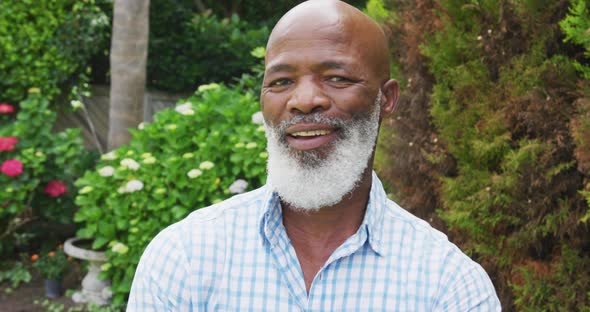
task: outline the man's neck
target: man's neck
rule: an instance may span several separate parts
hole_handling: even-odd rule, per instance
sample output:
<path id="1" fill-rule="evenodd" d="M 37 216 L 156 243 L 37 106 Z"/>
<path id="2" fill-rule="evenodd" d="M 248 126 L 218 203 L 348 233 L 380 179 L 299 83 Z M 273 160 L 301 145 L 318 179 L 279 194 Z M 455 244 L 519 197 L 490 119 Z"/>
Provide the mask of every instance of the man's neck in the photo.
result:
<path id="1" fill-rule="evenodd" d="M 344 197 L 342 201 L 333 206 L 326 207 L 313 211 L 307 211 L 293 208 L 283 202 L 283 224 L 296 252 L 303 272 L 306 285 L 308 291 L 316 274 L 335 250 L 351 236 L 356 233 L 364 218 L 371 186 L 371 173 L 368 172 L 354 191 Z"/>

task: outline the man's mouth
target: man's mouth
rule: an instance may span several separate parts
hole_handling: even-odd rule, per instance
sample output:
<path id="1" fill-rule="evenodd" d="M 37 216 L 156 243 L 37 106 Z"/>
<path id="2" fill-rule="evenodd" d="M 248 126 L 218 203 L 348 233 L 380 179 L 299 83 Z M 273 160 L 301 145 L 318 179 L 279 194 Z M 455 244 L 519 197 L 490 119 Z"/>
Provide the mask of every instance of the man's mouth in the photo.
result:
<path id="1" fill-rule="evenodd" d="M 337 129 L 329 126 L 305 125 L 297 125 L 287 131 L 286 141 L 292 149 L 303 151 L 317 149 L 329 145 L 337 139 Z"/>
<path id="2" fill-rule="evenodd" d="M 307 131 L 298 131 L 290 134 L 291 136 L 296 137 L 310 137 L 327 135 L 333 132 L 334 131 L 328 130 L 311 130 Z"/>

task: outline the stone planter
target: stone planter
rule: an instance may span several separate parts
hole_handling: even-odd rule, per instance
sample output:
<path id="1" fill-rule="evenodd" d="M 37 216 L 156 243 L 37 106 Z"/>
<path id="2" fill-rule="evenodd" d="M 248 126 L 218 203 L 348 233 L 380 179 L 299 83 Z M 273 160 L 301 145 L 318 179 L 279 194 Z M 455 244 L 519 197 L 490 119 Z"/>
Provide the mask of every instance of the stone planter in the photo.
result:
<path id="1" fill-rule="evenodd" d="M 45 279 L 44 282 L 45 292 L 45 296 L 48 298 L 53 299 L 57 298 L 61 296 L 61 280 Z"/>
<path id="2" fill-rule="evenodd" d="M 110 282 L 99 279 L 98 276 L 101 271 L 101 265 L 106 263 L 107 259 L 105 253 L 92 250 L 81 247 L 84 242 L 91 242 L 90 240 L 77 238 L 69 238 L 64 245 L 64 252 L 71 257 L 83 260 L 89 261 L 88 272 L 82 281 L 82 290 L 73 294 L 72 300 L 77 303 L 94 303 L 100 305 L 104 305 L 109 304 L 112 293 L 110 291 Z"/>

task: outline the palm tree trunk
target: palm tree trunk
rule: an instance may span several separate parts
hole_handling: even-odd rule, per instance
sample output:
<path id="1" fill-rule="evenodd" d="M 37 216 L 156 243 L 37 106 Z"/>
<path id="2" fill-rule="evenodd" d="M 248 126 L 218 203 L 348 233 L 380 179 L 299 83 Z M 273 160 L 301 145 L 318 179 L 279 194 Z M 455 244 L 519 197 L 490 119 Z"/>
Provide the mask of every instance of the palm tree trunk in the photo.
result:
<path id="1" fill-rule="evenodd" d="M 114 7 L 110 61 L 111 74 L 108 149 L 111 150 L 129 142 L 131 135 L 127 129 L 136 127 L 143 119 L 143 111 L 146 76 L 146 68 L 148 44 L 149 22 L 149 0 L 114 0 Z"/>

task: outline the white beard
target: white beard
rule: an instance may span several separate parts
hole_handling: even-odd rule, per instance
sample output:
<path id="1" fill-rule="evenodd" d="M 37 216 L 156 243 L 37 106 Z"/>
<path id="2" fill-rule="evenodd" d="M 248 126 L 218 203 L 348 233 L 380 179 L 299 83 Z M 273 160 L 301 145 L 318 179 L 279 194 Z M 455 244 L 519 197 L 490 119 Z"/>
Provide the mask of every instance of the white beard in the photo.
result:
<path id="1" fill-rule="evenodd" d="M 377 98 L 370 111 L 362 115 L 358 115 L 347 121 L 335 118 L 322 116 L 321 114 L 299 115 L 274 127 L 269 125 L 265 122 L 267 142 L 268 160 L 267 166 L 268 174 L 267 184 L 280 196 L 282 201 L 287 203 L 294 209 L 305 211 L 312 211 L 339 203 L 343 198 L 357 187 L 367 166 L 374 149 L 378 133 L 381 101 L 382 94 L 380 89 Z M 287 144 L 285 131 L 287 127 L 301 122 L 326 124 L 337 127 L 341 131 L 340 136 L 328 150 L 296 151 L 291 149 Z"/>

